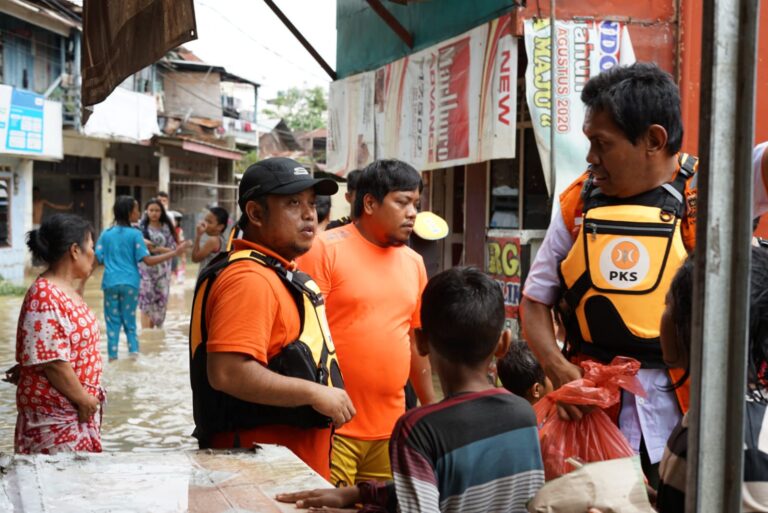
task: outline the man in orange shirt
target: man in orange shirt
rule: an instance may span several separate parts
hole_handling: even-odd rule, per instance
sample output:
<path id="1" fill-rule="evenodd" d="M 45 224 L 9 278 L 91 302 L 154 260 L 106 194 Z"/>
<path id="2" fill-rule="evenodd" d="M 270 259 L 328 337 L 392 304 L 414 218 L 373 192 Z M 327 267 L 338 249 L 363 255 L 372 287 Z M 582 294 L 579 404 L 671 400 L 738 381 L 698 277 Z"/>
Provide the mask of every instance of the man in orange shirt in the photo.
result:
<path id="1" fill-rule="evenodd" d="M 422 188 L 420 176 L 412 166 L 396 160 L 379 160 L 365 168 L 358 180 L 353 215 L 354 223 L 320 234 L 310 251 L 299 260 L 299 266 L 316 280 L 327 302 L 328 319 L 348 392 L 357 410 L 356 418 L 335 432 L 331 465 L 331 482 L 336 485 L 349 485 L 368 480 L 385 480 L 391 478 L 388 450 L 388 441 L 396 421 L 405 411 L 404 387 L 409 376 L 423 405 L 435 402 L 428 362 L 412 348 L 412 331 L 420 326 L 420 297 L 427 280 L 423 259 L 406 245 L 413 229 Z"/>
<path id="2" fill-rule="evenodd" d="M 190 342 L 195 431 L 201 447 L 225 448 L 250 447 L 255 443 L 274 443 L 286 446 L 321 475 L 328 478 L 332 422 L 338 429 L 354 416 L 355 410 L 346 392 L 341 387 L 340 376 L 319 290 L 309 277 L 298 271 L 293 260 L 311 248 L 317 229 L 315 194 L 331 195 L 338 191 L 337 183 L 328 179 L 315 179 L 298 163 L 288 158 L 275 158 L 262 161 L 247 168 L 239 187 L 239 204 L 243 213 L 238 225 L 243 231 L 242 239 L 234 240 L 232 251 L 212 262 L 198 281 L 193 309 Z"/>

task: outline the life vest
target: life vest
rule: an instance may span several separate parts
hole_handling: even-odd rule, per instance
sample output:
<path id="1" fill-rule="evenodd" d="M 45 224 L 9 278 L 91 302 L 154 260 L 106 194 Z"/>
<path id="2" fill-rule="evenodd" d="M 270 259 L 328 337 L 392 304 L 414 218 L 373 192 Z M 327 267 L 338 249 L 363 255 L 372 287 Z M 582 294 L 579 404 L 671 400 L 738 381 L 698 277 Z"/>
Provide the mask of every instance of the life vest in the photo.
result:
<path id="1" fill-rule="evenodd" d="M 319 288 L 310 276 L 297 270 L 288 270 L 275 258 L 254 250 L 242 250 L 218 255 L 199 277 L 195 289 L 190 327 L 190 370 L 193 395 L 193 412 L 196 428 L 193 434 L 198 440 L 201 448 L 210 447 L 210 436 L 216 433 L 235 432 L 264 425 L 287 425 L 305 428 L 323 428 L 331 426 L 331 419 L 319 413 L 310 406 L 290 407 L 278 407 L 247 402 L 212 388 L 207 376 L 207 344 L 208 334 L 205 318 L 208 297 L 215 280 L 229 264 L 245 260 L 270 268 L 278 275 L 295 300 L 300 319 L 300 334 L 296 340 L 284 346 L 282 351 L 268 361 L 267 368 L 281 375 L 308 380 L 322 385 L 343 388 L 343 381 L 326 318 L 324 303 Z"/>
<path id="2" fill-rule="evenodd" d="M 644 368 L 665 369 L 659 340 L 660 322 L 665 305 L 665 297 L 675 273 L 688 256 L 681 233 L 682 218 L 686 215 L 685 183 L 695 178 L 697 159 L 682 153 L 680 160 L 680 169 L 673 181 L 631 198 L 616 198 L 607 196 L 588 179 L 581 191 L 583 203 L 582 221 L 575 243 L 559 267 L 562 295 L 558 307 L 567 332 L 566 354 L 571 357 L 588 357 L 607 363 L 617 356 L 627 356 L 639 360 Z M 678 395 L 682 409 L 687 410 L 688 394 L 686 386 Z M 670 373 L 673 384 L 682 375 L 682 371 L 673 368 Z"/>

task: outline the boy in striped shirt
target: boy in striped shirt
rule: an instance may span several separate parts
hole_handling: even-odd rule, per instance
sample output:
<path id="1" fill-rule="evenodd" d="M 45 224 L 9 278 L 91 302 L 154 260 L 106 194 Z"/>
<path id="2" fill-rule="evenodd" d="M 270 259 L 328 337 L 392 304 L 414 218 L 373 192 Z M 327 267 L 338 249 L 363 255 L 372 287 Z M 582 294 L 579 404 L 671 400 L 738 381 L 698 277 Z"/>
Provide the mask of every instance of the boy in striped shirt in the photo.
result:
<path id="1" fill-rule="evenodd" d="M 417 348 L 422 355 L 427 355 L 440 380 L 446 398 L 441 402 L 407 411 L 397 422 L 390 441 L 390 455 L 394 480 L 386 483 L 364 482 L 353 487 L 302 492 L 279 495 L 278 500 L 306 508 L 326 506 L 340 508 L 363 504 L 363 511 L 440 512 L 492 511 L 497 512 L 526 512 L 525 505 L 543 484 L 544 478 L 535 415 L 530 405 L 522 398 L 488 383 L 487 370 L 492 358 L 503 356 L 510 344 L 511 332 L 503 329 L 505 317 L 502 293 L 496 282 L 478 270 L 470 268 L 453 268 L 437 275 L 429 281 L 423 293 L 421 313 L 422 329 L 417 332 Z"/>

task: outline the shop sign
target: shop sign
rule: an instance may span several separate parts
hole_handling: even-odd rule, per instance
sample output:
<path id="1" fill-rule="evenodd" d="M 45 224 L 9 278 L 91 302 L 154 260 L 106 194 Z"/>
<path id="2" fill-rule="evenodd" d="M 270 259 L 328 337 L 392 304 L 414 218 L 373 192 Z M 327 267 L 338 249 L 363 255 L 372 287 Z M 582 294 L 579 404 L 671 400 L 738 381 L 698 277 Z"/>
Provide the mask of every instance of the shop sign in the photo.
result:
<path id="1" fill-rule="evenodd" d="M 355 75 L 331 84 L 329 106 L 328 171 L 343 175 L 378 158 L 398 158 L 421 170 L 425 170 L 515 156 L 517 61 L 517 38 L 513 37 L 511 15 L 505 15 L 460 35 L 386 65 L 374 71 Z"/>
<path id="2" fill-rule="evenodd" d="M 521 295 L 521 272 L 520 249 L 520 239 L 515 237 L 488 237 L 486 244 L 486 271 L 501 287 L 503 295 L 507 319 L 517 319 Z"/>
<path id="3" fill-rule="evenodd" d="M 62 116 L 60 103 L 46 100 L 43 96 L 30 92 L 19 90 L 7 85 L 0 85 L 0 154 L 13 154 L 55 158 L 62 158 Z"/>
<path id="4" fill-rule="evenodd" d="M 536 140 L 547 185 L 551 192 L 550 156 L 551 150 L 550 127 L 555 126 L 556 147 L 555 162 L 556 174 L 554 188 L 556 197 L 587 169 L 586 159 L 589 143 L 582 131 L 585 109 L 580 96 L 587 81 L 594 76 L 617 65 L 627 65 L 635 62 L 635 56 L 627 25 L 614 21 L 599 21 L 591 20 L 565 21 L 557 20 L 555 27 L 555 55 L 552 59 L 550 20 L 546 18 L 525 20 L 525 43 L 528 62 L 526 73 L 527 104 L 531 115 Z M 552 101 L 555 105 L 555 120 L 552 119 Z M 555 75 L 554 92 L 551 78 L 554 71 Z"/>

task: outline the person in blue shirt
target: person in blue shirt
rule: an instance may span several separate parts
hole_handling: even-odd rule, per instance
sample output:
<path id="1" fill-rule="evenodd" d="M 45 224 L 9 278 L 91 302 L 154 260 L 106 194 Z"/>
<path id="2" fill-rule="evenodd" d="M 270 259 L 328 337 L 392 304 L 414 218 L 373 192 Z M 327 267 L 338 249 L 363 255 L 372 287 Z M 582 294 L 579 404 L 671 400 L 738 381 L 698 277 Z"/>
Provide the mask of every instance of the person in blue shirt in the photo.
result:
<path id="1" fill-rule="evenodd" d="M 141 231 L 131 226 L 138 221 L 140 215 L 138 202 L 130 196 L 118 196 L 113 208 L 114 218 L 113 226 L 103 232 L 97 241 L 95 253 L 99 263 L 105 266 L 102 282 L 102 289 L 104 293 L 104 310 L 106 319 L 109 361 L 118 359 L 118 343 L 121 327 L 125 330 L 128 343 L 129 354 L 136 355 L 139 349 L 136 331 L 136 311 L 140 281 L 138 265 L 141 261 L 147 265 L 157 265 L 183 253 L 189 244 L 179 244 L 175 250 L 157 255 L 150 255 Z"/>

